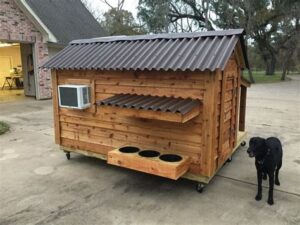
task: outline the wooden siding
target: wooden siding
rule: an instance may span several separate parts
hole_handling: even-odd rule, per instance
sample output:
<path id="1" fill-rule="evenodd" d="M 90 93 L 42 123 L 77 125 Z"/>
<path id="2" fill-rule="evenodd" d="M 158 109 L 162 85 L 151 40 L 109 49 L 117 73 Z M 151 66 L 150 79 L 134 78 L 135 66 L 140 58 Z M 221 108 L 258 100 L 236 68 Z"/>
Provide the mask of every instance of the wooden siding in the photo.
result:
<path id="1" fill-rule="evenodd" d="M 218 140 L 217 145 L 215 149 L 218 155 L 219 156 L 215 158 L 216 162 L 216 169 L 223 165 L 228 158 L 231 154 L 236 143 L 238 130 L 237 126 L 238 120 L 237 122 L 239 107 L 240 73 L 239 68 L 237 64 L 236 57 L 233 55 L 230 59 L 224 71 L 219 73 L 219 80 L 217 92 L 218 96 L 217 107 L 218 111 L 217 124 L 218 136 L 215 138 Z"/>
<path id="2" fill-rule="evenodd" d="M 128 71 L 124 72 L 106 71 L 84 71 L 60 70 L 53 74 L 54 78 L 53 85 L 60 84 L 91 84 L 92 94 L 91 99 L 93 104 L 91 108 L 84 110 L 75 110 L 56 107 L 57 102 L 54 98 L 56 142 L 65 147 L 79 149 L 99 154 L 107 155 L 109 151 L 127 145 L 131 145 L 146 149 L 158 150 L 163 153 L 177 153 L 190 157 L 191 161 L 189 172 L 195 175 L 211 177 L 223 164 L 230 155 L 236 143 L 238 128 L 239 94 L 240 79 L 238 66 L 234 54 L 229 61 L 224 71 L 206 72 L 138 72 Z M 102 100 L 116 94 L 137 94 L 198 99 L 202 102 L 198 116 L 184 123 L 138 118 L 117 114 L 110 110 L 102 110 L 100 106 L 96 106 L 96 101 Z"/>
<path id="3" fill-rule="evenodd" d="M 208 175 L 209 171 L 205 168 L 208 164 L 206 155 L 202 156 L 204 147 L 211 144 L 203 143 L 208 139 L 202 136 L 204 130 L 210 138 L 212 134 L 203 127 L 203 107 L 200 105 L 200 115 L 184 123 L 171 122 L 129 117 L 122 116 L 102 110 L 94 106 L 95 102 L 117 94 L 138 94 L 199 99 L 203 102 L 203 99 L 210 99 L 214 91 L 207 92 L 206 89 L 215 88 L 212 84 L 214 74 L 207 72 L 200 74 L 197 72 L 183 73 L 175 72 L 111 72 L 89 71 L 57 71 L 58 77 L 58 84 L 77 84 L 81 82 L 94 85 L 92 93 L 93 107 L 87 110 L 82 111 L 60 108 L 59 111 L 59 120 L 61 140 L 61 144 L 67 147 L 84 149 L 90 151 L 104 154 L 113 149 L 126 145 L 133 145 L 145 149 L 154 149 L 163 152 L 169 152 L 181 154 L 191 158 L 190 172 L 197 174 Z M 214 109 L 209 109 L 209 111 L 205 111 L 206 117 L 205 124 L 210 123 L 210 112 Z"/>

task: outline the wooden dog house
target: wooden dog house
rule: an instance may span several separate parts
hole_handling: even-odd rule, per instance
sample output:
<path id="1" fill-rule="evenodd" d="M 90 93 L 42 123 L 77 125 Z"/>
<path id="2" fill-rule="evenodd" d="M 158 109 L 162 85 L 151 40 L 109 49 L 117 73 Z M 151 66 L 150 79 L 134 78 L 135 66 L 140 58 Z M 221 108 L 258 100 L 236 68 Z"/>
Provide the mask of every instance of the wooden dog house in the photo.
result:
<path id="1" fill-rule="evenodd" d="M 245 122 L 246 88 L 250 84 L 241 77 L 241 70 L 249 67 L 244 45 L 242 29 L 190 33 L 108 37 L 74 41 L 43 66 L 52 70 L 55 140 L 70 157 L 70 151 L 107 160 L 108 163 L 173 179 L 183 177 L 203 183 L 207 183 L 241 143 L 245 135 Z M 58 86 L 67 84 L 78 85 L 89 85 L 91 106 L 82 110 L 59 107 Z"/>

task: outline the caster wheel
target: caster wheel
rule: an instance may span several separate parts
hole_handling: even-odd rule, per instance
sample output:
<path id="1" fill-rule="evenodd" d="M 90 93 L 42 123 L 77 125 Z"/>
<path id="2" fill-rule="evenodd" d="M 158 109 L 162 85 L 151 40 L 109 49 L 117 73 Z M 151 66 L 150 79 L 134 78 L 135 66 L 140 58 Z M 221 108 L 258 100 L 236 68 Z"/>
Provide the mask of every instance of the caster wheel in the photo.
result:
<path id="1" fill-rule="evenodd" d="M 196 191 L 200 193 L 202 193 L 204 189 L 205 185 L 204 187 L 204 184 L 200 183 L 197 183 L 196 187 Z"/>
<path id="2" fill-rule="evenodd" d="M 70 152 L 66 152 L 66 156 L 69 161 L 70 159 Z"/>
<path id="3" fill-rule="evenodd" d="M 231 162 L 232 160 L 232 156 L 230 156 L 227 160 L 226 162 Z"/>
<path id="4" fill-rule="evenodd" d="M 242 147 L 246 145 L 246 142 L 244 141 L 242 142 L 241 143 L 240 145 L 242 146 Z"/>

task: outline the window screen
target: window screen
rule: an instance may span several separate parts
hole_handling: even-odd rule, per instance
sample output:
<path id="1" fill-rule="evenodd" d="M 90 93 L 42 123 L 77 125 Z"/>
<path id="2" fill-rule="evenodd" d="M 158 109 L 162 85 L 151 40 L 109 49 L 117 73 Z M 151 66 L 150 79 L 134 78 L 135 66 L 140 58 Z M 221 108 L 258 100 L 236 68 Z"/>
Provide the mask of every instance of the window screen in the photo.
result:
<path id="1" fill-rule="evenodd" d="M 78 107 L 77 90 L 76 88 L 66 87 L 60 87 L 60 99 L 61 105 L 69 106 Z"/>

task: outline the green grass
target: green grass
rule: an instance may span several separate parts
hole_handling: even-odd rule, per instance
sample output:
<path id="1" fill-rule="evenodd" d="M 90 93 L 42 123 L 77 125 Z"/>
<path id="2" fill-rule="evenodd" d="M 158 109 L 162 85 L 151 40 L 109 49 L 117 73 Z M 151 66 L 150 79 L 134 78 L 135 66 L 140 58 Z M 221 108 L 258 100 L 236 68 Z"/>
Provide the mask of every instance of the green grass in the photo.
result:
<path id="1" fill-rule="evenodd" d="M 275 72 L 275 74 L 273 75 L 265 75 L 265 71 L 253 71 L 252 73 L 256 83 L 271 83 L 280 82 L 281 80 L 281 72 Z"/>
<path id="2" fill-rule="evenodd" d="M 270 83 L 281 82 L 281 76 L 282 72 L 280 71 L 276 71 L 274 75 L 265 75 L 265 71 L 252 71 L 252 73 L 256 83 Z M 245 78 L 249 80 L 249 77 L 247 72 L 245 72 L 244 75 Z M 297 75 L 298 73 L 294 72 L 296 73 L 290 73 L 290 75 Z M 289 79 L 287 74 L 286 80 L 290 80 Z"/>
<path id="3" fill-rule="evenodd" d="M 4 134 L 5 133 L 9 130 L 9 125 L 1 121 L 0 122 L 0 135 Z"/>

